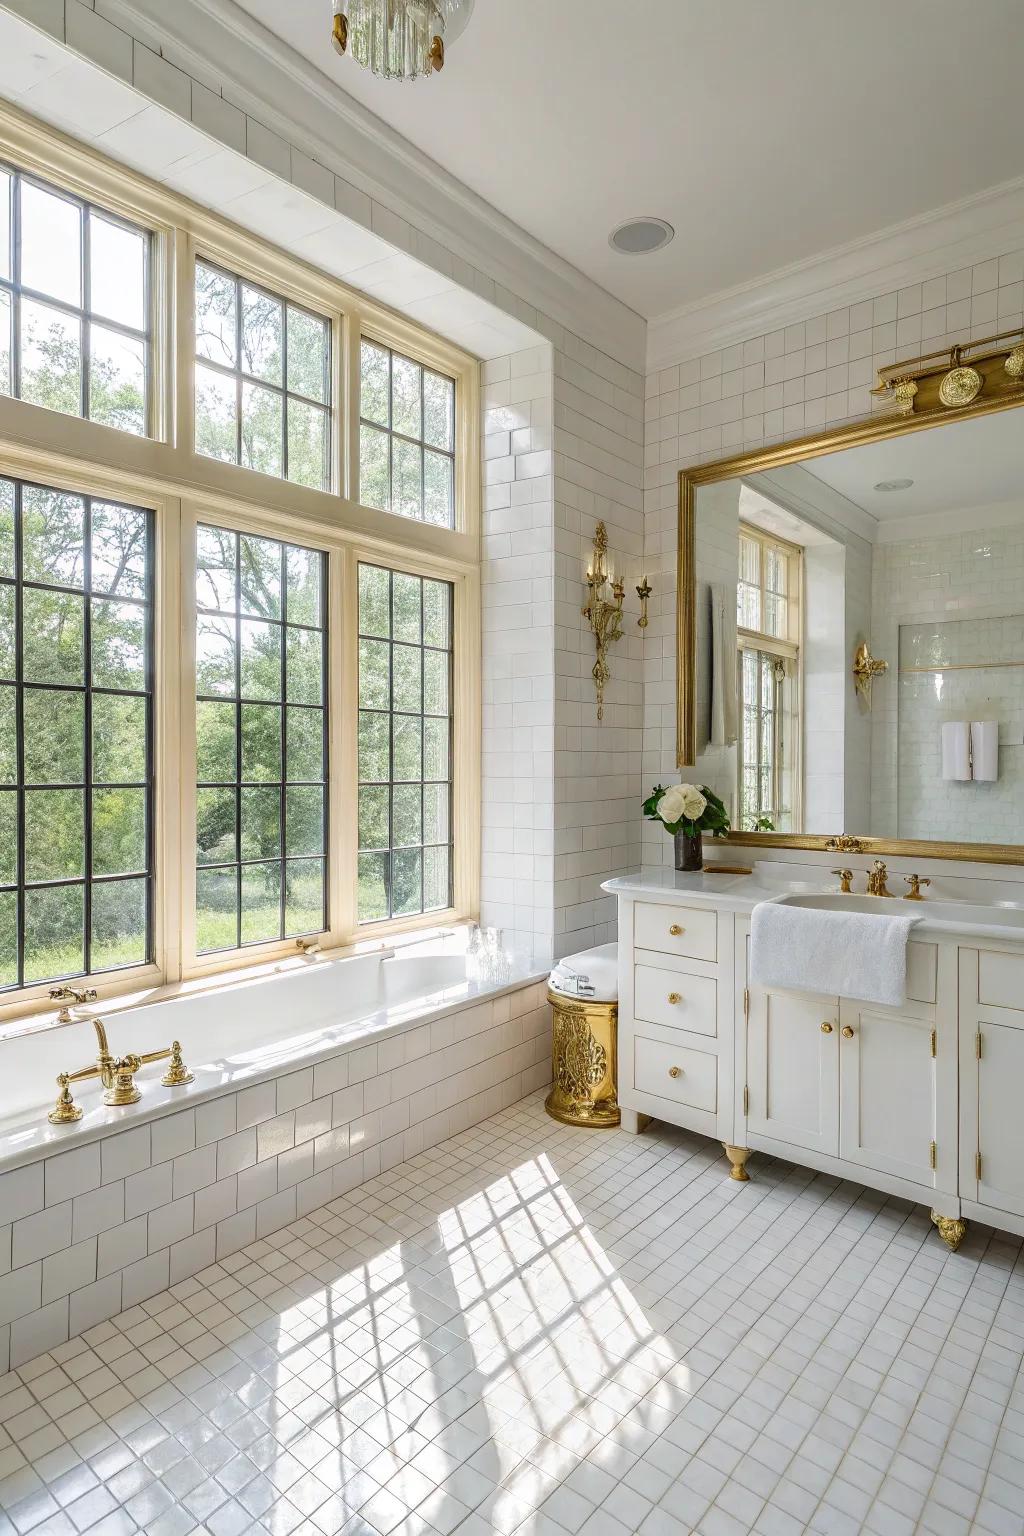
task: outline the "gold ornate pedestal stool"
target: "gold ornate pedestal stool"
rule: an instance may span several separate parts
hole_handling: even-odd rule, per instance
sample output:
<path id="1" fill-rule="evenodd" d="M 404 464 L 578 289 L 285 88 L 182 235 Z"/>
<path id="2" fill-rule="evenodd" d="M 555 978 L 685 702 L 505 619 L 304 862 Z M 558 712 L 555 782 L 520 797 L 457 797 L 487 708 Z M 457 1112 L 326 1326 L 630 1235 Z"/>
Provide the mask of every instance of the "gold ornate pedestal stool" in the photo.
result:
<path id="1" fill-rule="evenodd" d="M 617 1001 L 587 1001 L 562 994 L 549 989 L 547 995 L 553 1011 L 552 1062 L 553 1085 L 544 1105 L 548 1114 L 566 1125 L 611 1128 L 620 1125 L 620 1112 L 617 1100 Z"/>

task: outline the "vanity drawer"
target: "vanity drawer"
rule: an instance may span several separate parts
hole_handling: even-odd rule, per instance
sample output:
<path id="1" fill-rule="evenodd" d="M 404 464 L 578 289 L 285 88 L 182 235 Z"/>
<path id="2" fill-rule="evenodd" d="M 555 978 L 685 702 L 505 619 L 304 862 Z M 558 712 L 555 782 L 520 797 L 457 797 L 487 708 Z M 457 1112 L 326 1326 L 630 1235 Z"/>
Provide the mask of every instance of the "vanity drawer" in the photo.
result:
<path id="1" fill-rule="evenodd" d="M 717 912 L 702 908 L 677 907 L 661 904 L 637 902 L 635 906 L 634 921 L 634 943 L 637 948 L 654 950 L 684 957 L 713 962 L 717 960 Z"/>
<path id="2" fill-rule="evenodd" d="M 637 1035 L 634 1039 L 634 1086 L 638 1092 L 655 1096 L 710 1113 L 716 1113 L 718 1057 L 687 1047 L 679 1047 Z"/>
<path id="3" fill-rule="evenodd" d="M 634 973 L 634 1014 L 637 1019 L 685 1030 L 692 1033 L 713 1036 L 717 1034 L 717 983 L 714 978 L 694 975 L 638 963 Z"/>
<path id="4" fill-rule="evenodd" d="M 1024 1010 L 1024 955 L 982 950 L 979 951 L 978 982 L 978 1002 L 982 1004 Z"/>

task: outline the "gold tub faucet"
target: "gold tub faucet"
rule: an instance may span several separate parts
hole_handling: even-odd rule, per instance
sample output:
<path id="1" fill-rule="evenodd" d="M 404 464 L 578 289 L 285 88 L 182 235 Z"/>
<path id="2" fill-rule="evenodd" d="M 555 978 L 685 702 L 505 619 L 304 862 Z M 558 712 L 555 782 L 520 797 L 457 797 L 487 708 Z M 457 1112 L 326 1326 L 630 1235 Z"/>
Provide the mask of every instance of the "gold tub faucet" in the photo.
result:
<path id="1" fill-rule="evenodd" d="M 166 1087 L 182 1086 L 193 1081 L 193 1075 L 183 1061 L 180 1043 L 175 1040 L 169 1048 L 141 1054 L 130 1053 L 116 1059 L 110 1051 L 104 1024 L 100 1018 L 91 1018 L 96 1033 L 98 1050 L 96 1062 L 92 1065 L 70 1073 L 61 1073 L 57 1078 L 58 1094 L 55 1106 L 48 1116 L 49 1123 L 56 1125 L 74 1123 L 82 1118 L 83 1110 L 74 1101 L 70 1084 L 98 1077 L 104 1089 L 103 1104 L 112 1107 L 128 1106 L 141 1099 L 141 1091 L 135 1081 L 135 1073 L 144 1065 L 155 1061 L 169 1060 L 168 1069 L 160 1081 Z"/>

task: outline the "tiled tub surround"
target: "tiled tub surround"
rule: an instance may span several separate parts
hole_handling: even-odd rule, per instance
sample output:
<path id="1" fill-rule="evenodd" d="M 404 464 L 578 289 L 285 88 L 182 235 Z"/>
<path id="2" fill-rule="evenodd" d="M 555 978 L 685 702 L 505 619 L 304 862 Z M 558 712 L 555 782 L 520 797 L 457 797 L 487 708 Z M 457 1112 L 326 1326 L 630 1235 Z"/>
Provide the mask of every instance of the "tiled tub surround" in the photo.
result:
<path id="1" fill-rule="evenodd" d="M 159 1066 L 140 1076 L 144 1098 L 130 1109 L 103 1109 L 97 1089 L 80 1097 L 87 1114 L 77 1126 L 48 1128 L 41 1096 L 58 1068 L 82 1066 L 96 1055 L 93 1031 L 88 1024 L 0 1043 L 5 1100 L 16 1090 L 40 1108 L 0 1127 L 0 1367 L 16 1366 L 159 1292 L 520 1099 L 549 1080 L 550 1018 L 542 984 L 522 978 L 490 994 L 466 980 L 461 955 L 323 961 L 299 977 L 282 977 L 183 1002 L 159 1004 L 108 1020 L 113 1050 L 141 1050 L 173 1036 L 181 1038 L 196 1082 L 174 1091 L 159 1087 Z M 301 1033 L 284 1034 L 288 1019 L 300 1021 Z M 344 998 L 347 1022 L 330 1022 L 337 1013 Z"/>

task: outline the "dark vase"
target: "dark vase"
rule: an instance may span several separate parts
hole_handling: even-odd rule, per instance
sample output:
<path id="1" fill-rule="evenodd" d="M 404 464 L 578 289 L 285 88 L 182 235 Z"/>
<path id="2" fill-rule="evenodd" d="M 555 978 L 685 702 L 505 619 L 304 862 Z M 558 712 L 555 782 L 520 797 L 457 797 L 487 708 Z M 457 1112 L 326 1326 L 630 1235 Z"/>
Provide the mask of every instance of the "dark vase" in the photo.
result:
<path id="1" fill-rule="evenodd" d="M 675 867 L 677 871 L 689 872 L 700 871 L 703 867 L 703 848 L 701 832 L 690 834 L 681 829 L 674 834 L 675 854 Z"/>

